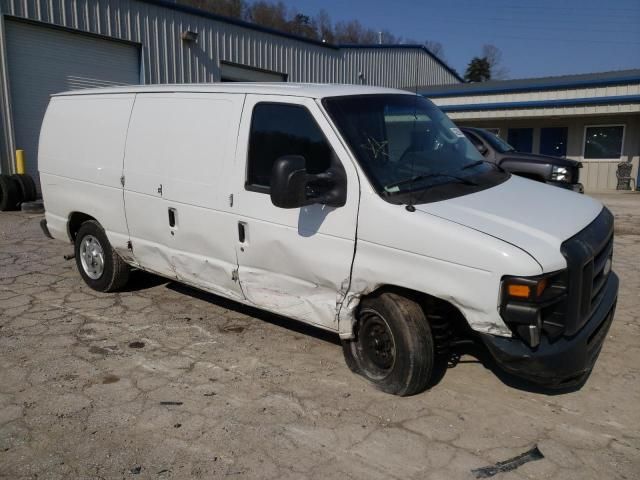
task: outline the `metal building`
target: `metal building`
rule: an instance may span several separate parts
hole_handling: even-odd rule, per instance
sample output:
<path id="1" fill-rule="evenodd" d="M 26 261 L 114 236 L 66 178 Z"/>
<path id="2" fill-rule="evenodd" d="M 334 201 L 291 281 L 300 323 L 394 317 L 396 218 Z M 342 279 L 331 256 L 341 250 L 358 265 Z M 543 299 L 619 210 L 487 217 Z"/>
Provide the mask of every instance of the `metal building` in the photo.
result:
<path id="1" fill-rule="evenodd" d="M 459 125 L 481 127 L 490 129 L 521 151 L 566 157 L 581 161 L 583 165 L 579 178 L 588 192 L 614 191 L 620 187 L 620 179 L 628 170 L 635 181 L 630 181 L 630 187 L 636 190 L 640 175 L 640 69 L 629 70 L 540 78 L 508 80 L 432 87 L 418 87 L 419 92 L 430 98 Z"/>
<path id="2" fill-rule="evenodd" d="M 423 47 L 407 45 L 336 46 L 275 31 L 244 22 L 221 17 L 161 0 L 0 0 L 0 170 L 5 173 L 13 170 L 15 148 L 25 149 L 28 173 L 37 174 L 37 144 L 40 125 L 50 94 L 64 90 L 116 84 L 239 81 L 273 81 L 359 83 L 402 88 L 412 85 L 442 85 L 462 82 L 457 74 Z"/>

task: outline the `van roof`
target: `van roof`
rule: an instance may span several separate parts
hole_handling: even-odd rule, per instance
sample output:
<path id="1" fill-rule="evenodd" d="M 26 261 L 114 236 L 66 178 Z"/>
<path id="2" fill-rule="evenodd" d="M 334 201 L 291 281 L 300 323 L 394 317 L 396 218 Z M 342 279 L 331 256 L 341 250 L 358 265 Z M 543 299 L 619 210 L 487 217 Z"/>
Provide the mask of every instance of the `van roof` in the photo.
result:
<path id="1" fill-rule="evenodd" d="M 387 93 L 408 95 L 413 93 L 404 90 L 360 85 L 336 84 L 290 83 L 273 82 L 269 83 L 246 83 L 235 82 L 231 83 L 168 84 L 134 85 L 76 90 L 58 93 L 52 96 L 115 94 L 142 93 L 182 92 L 203 93 L 231 93 L 277 95 L 319 98 L 338 96 Z"/>

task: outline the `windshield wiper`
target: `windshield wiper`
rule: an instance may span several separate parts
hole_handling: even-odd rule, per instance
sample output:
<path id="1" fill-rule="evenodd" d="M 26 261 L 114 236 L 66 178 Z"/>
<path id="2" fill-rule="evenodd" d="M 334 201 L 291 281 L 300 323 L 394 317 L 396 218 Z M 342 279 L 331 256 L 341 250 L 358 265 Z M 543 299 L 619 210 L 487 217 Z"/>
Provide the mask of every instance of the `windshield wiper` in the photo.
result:
<path id="1" fill-rule="evenodd" d="M 462 165 L 461 170 L 465 170 L 479 165 L 485 163 L 490 165 L 496 169 L 500 171 L 504 171 L 504 169 L 497 164 L 493 162 L 485 160 L 479 160 L 463 166 Z"/>
<path id="2" fill-rule="evenodd" d="M 452 175 L 444 173 L 433 173 L 429 174 L 426 174 L 414 176 L 385 186 L 385 190 L 387 190 L 387 193 L 393 193 L 388 191 L 389 188 L 399 187 L 399 186 L 430 178 L 439 177 L 446 177 L 454 179 L 464 184 L 473 186 L 477 186 L 478 184 L 465 178 Z"/>
<path id="3" fill-rule="evenodd" d="M 461 167 L 461 170 L 465 170 L 480 165 L 484 163 L 492 163 L 485 160 L 479 160 L 465 165 Z"/>

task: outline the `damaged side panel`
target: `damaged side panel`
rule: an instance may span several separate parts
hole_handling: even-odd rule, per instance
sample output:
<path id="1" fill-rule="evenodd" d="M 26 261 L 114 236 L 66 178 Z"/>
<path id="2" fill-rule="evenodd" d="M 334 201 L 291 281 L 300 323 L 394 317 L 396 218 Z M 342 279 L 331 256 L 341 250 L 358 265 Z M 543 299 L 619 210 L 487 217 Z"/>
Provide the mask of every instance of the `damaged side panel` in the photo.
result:
<path id="1" fill-rule="evenodd" d="M 353 256 L 353 241 L 317 232 L 307 235 L 294 228 L 267 222 L 246 219 L 246 241 L 241 244 L 238 252 L 240 284 L 248 301 L 262 308 L 334 331 L 338 329 L 336 317 L 337 293 L 341 289 L 342 280 L 348 275 Z M 300 212 L 300 216 L 315 215 L 323 207 L 313 206 Z M 328 215 L 338 214 L 337 209 Z"/>
<path id="2" fill-rule="evenodd" d="M 418 210 L 410 212 L 401 205 L 394 205 L 384 201 L 372 192 L 363 192 L 358 225 L 358 240 L 350 287 L 339 314 L 339 333 L 342 338 L 352 337 L 356 310 L 361 298 L 382 286 L 392 286 L 405 288 L 426 294 L 449 302 L 461 312 L 472 329 L 481 332 L 511 337 L 511 332 L 501 319 L 498 310 L 501 275 L 506 271 L 524 275 L 535 275 L 541 273 L 540 265 L 524 251 L 501 240 Z"/>
<path id="3" fill-rule="evenodd" d="M 241 120 L 233 179 L 234 190 L 234 209 L 243 234 L 236 238 L 236 251 L 238 260 L 240 285 L 247 300 L 253 305 L 337 332 L 338 328 L 337 316 L 338 298 L 344 279 L 349 277 L 353 260 L 359 200 L 359 181 L 357 173 L 344 146 L 314 100 L 309 98 L 268 95 L 247 95 Z M 266 159 L 258 156 L 253 164 L 249 146 L 255 138 L 258 145 L 265 132 L 275 138 L 306 135 L 309 144 L 321 149 L 316 157 L 328 158 L 331 151 L 339 158 L 347 180 L 346 204 L 338 208 L 320 204 L 288 209 L 273 206 L 266 184 L 255 183 L 248 186 L 251 179 L 260 178 L 251 167 Z M 308 155 L 308 161 L 314 160 L 304 149 L 300 151 L 300 142 L 290 142 L 280 147 L 276 155 Z M 278 121 L 252 122 L 254 112 L 259 112 L 264 107 L 278 113 Z M 254 135 L 251 125 L 259 125 Z"/>

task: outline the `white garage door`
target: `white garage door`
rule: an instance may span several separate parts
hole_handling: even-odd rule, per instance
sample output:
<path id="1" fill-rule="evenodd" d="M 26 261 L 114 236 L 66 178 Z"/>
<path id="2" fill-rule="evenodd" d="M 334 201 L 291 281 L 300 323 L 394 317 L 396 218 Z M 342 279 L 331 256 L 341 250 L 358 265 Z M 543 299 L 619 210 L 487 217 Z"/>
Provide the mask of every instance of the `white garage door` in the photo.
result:
<path id="1" fill-rule="evenodd" d="M 39 132 L 50 94 L 68 90 L 123 84 L 137 84 L 140 80 L 140 55 L 139 46 L 22 22 L 5 20 L 12 114 L 16 147 L 25 150 L 28 172 L 37 178 L 37 149 Z"/>

